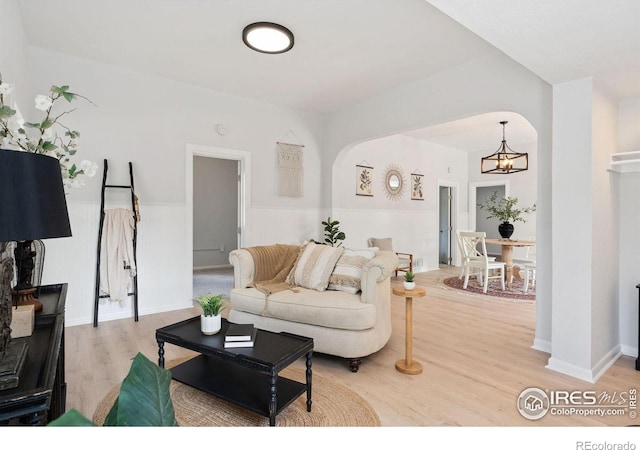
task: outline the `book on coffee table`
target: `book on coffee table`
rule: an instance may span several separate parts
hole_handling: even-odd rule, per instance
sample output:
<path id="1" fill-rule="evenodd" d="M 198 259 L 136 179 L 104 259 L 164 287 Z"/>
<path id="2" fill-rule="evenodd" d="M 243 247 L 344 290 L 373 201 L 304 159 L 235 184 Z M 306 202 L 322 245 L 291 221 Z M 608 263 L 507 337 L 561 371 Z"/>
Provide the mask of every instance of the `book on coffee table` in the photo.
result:
<path id="1" fill-rule="evenodd" d="M 255 336 L 255 332 L 256 328 L 251 324 L 243 324 L 229 323 L 227 331 L 225 335 L 225 342 L 247 341 L 251 341 Z"/>
<path id="2" fill-rule="evenodd" d="M 226 339 L 224 343 L 224 348 L 244 348 L 253 347 L 256 339 L 257 329 L 254 327 L 251 335 L 249 340 L 242 340 L 230 341 Z"/>

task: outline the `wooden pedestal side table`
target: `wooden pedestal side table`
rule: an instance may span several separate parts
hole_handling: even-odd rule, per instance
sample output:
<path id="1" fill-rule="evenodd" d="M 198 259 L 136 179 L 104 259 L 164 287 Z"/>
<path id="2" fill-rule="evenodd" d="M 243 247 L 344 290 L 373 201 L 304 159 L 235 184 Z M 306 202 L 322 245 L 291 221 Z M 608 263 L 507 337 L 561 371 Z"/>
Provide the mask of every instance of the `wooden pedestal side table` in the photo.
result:
<path id="1" fill-rule="evenodd" d="M 420 287 L 416 287 L 412 290 L 405 290 L 401 285 L 392 289 L 393 294 L 401 297 L 405 297 L 406 307 L 406 313 L 405 322 L 406 326 L 405 333 L 405 358 L 397 361 L 395 365 L 396 369 L 402 373 L 414 375 L 422 373 L 423 369 L 422 365 L 418 362 L 413 360 L 412 355 L 413 340 L 412 309 L 412 302 L 413 298 L 425 297 L 426 293 L 425 289 Z"/>

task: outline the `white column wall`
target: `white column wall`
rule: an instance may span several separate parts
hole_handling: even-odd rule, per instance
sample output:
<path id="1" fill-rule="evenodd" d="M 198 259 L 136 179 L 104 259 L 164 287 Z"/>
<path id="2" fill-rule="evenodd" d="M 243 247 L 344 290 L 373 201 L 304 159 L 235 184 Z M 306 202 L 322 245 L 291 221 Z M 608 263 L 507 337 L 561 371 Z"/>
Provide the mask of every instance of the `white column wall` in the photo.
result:
<path id="1" fill-rule="evenodd" d="M 591 309 L 592 261 L 592 179 L 591 149 L 592 123 L 592 81 L 590 78 L 554 85 L 553 128 L 553 162 L 552 177 L 554 181 L 553 200 L 553 222 L 552 237 L 554 243 L 553 262 L 555 276 L 552 289 L 553 293 L 552 354 L 547 367 L 566 373 L 570 372 L 582 379 L 589 379 L 591 375 L 591 329 L 592 313 Z"/>
<path id="2" fill-rule="evenodd" d="M 611 154 L 618 152 L 618 105 L 607 97 L 595 82 L 594 86 L 592 123 L 593 130 L 592 180 L 593 184 L 593 213 L 592 296 L 592 346 L 591 355 L 594 378 L 599 378 L 604 372 L 621 355 L 619 317 L 619 292 L 618 285 L 619 263 L 619 212 L 618 201 L 619 193 L 617 176 L 608 171 Z"/>
<path id="3" fill-rule="evenodd" d="M 614 184 L 607 170 L 609 155 L 617 150 L 617 117 L 615 107 L 595 86 L 591 77 L 554 85 L 554 107 L 553 214 L 554 218 L 553 235 L 554 248 L 553 263 L 555 274 L 553 290 L 552 356 L 549 361 L 549 368 L 589 381 L 596 381 L 620 354 L 617 309 L 617 269 L 618 265 L 617 212 Z"/>
<path id="4" fill-rule="evenodd" d="M 639 305 L 637 284 L 640 284 L 640 258 L 638 254 L 640 247 L 640 233 L 638 232 L 640 223 L 640 202 L 637 197 L 640 190 L 640 173 L 615 174 L 619 184 L 619 208 L 620 226 L 619 241 L 620 249 L 619 278 L 619 306 L 620 338 L 622 353 L 638 357 L 638 309 Z M 624 100 L 619 106 L 619 152 L 640 151 L 640 97 Z"/>

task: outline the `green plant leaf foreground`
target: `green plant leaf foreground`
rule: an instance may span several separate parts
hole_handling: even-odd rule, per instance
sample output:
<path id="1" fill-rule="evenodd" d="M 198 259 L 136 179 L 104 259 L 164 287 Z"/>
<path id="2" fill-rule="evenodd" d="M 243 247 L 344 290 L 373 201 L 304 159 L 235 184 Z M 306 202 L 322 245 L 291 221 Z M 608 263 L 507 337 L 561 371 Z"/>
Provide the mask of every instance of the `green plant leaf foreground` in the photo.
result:
<path id="1" fill-rule="evenodd" d="M 76 409 L 72 409 L 67 411 L 57 419 L 48 424 L 48 426 L 60 427 L 77 426 L 87 426 L 91 427 L 96 425 L 84 416 L 78 411 Z"/>
<path id="2" fill-rule="evenodd" d="M 171 379 L 171 373 L 167 370 L 162 369 L 150 361 L 139 352 L 134 359 L 129 373 L 122 383 L 119 396 L 112 409 L 116 408 L 114 414 L 110 412 L 105 420 L 104 426 L 178 426 L 173 405 L 169 393 L 169 386 Z"/>
<path id="3" fill-rule="evenodd" d="M 104 426 L 178 426 L 170 394 L 169 387 L 171 380 L 171 372 L 156 365 L 139 352 L 134 358 L 127 377 L 122 382 L 119 394 L 105 419 Z M 49 424 L 49 426 L 94 426 L 96 425 L 75 409 L 71 409 Z"/>

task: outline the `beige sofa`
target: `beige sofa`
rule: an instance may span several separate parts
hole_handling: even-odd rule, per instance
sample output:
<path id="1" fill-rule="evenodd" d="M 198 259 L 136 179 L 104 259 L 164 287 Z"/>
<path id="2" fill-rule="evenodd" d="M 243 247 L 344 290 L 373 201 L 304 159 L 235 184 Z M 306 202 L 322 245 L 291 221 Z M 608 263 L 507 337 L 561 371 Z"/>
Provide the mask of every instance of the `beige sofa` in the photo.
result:
<path id="1" fill-rule="evenodd" d="M 229 259 L 234 268 L 234 287 L 230 293 L 229 321 L 240 323 L 252 323 L 258 328 L 276 332 L 284 331 L 313 338 L 315 352 L 346 358 L 352 371 L 357 372 L 363 358 L 383 348 L 389 340 L 391 333 L 390 298 L 390 274 L 397 268 L 398 258 L 393 252 L 379 251 L 361 269 L 361 291 L 355 294 L 331 289 L 320 291 L 297 286 L 267 295 L 252 286 L 256 270 L 252 255 L 246 248 L 231 251 Z"/>

